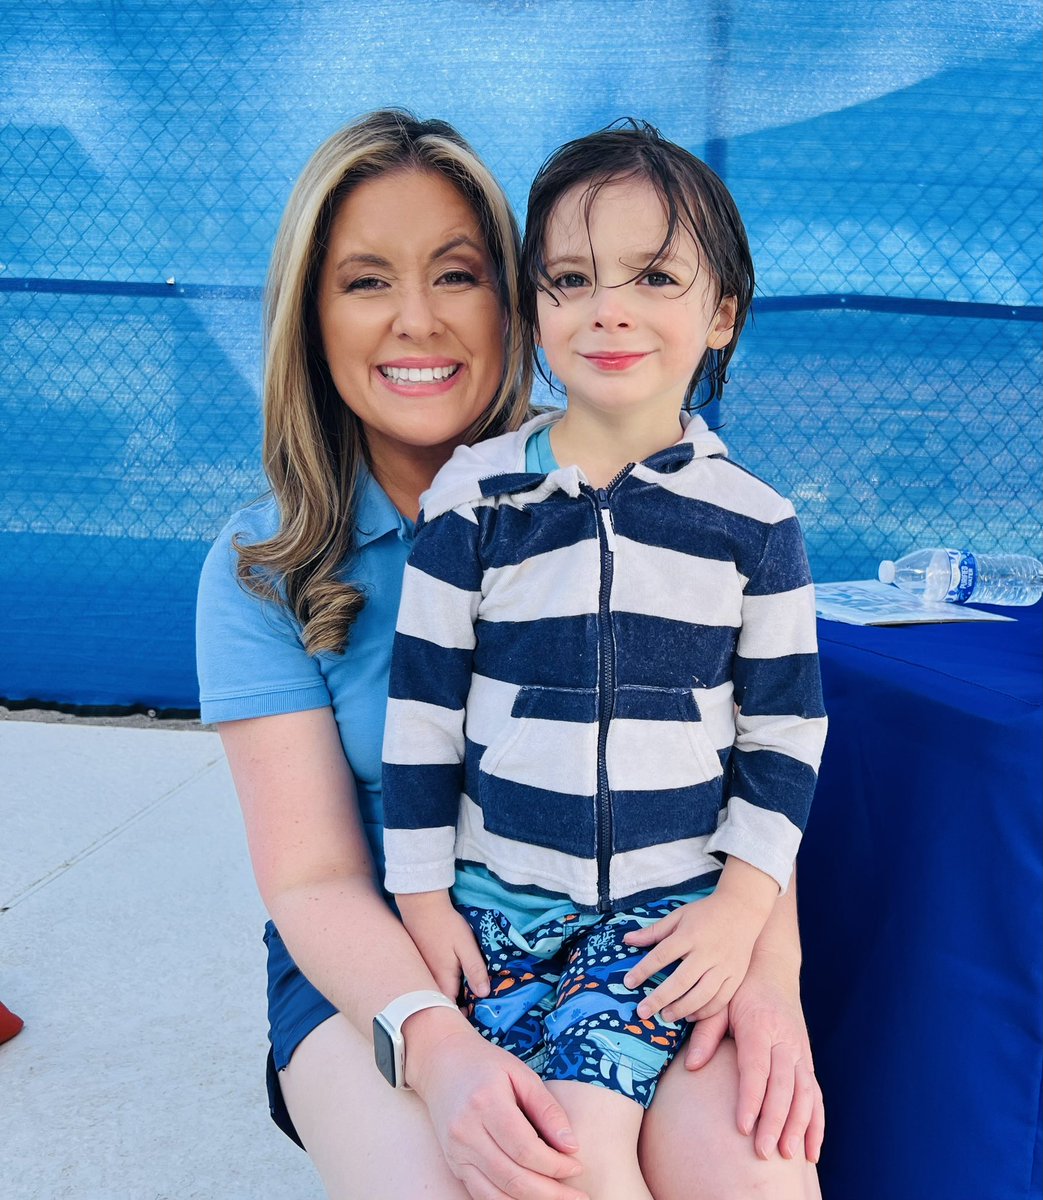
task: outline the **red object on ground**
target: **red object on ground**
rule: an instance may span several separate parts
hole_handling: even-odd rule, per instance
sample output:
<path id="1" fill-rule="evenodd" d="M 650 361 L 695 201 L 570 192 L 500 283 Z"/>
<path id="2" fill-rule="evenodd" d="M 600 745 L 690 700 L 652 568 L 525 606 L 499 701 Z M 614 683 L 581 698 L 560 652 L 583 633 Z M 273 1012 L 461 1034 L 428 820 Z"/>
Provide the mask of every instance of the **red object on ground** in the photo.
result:
<path id="1" fill-rule="evenodd" d="M 0 1002 L 0 1044 L 14 1037 L 23 1028 L 24 1022 L 7 1008 L 4 1004 Z"/>

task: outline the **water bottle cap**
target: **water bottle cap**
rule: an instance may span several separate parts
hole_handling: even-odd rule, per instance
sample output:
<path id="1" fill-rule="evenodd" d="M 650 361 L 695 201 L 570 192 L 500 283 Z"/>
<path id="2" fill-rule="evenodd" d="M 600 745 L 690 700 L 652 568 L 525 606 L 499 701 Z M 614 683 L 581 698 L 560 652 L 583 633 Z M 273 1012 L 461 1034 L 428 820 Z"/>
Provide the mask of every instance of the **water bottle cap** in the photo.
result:
<path id="1" fill-rule="evenodd" d="M 878 581 L 888 584 L 893 583 L 896 575 L 896 569 L 894 561 L 890 560 L 885 560 L 880 563 L 878 571 Z"/>

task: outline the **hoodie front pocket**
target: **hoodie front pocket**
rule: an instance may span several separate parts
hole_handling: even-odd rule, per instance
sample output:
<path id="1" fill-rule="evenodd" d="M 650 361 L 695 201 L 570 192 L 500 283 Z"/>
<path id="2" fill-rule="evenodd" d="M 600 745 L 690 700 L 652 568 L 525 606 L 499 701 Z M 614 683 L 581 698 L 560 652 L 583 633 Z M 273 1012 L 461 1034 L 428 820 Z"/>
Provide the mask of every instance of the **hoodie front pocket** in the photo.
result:
<path id="1" fill-rule="evenodd" d="M 619 689 L 608 740 L 607 759 L 610 786 L 614 792 L 666 791 L 696 786 L 715 780 L 723 774 L 720 759 L 702 722 L 700 710 L 691 689 L 626 686 Z"/>
<path id="2" fill-rule="evenodd" d="M 523 687 L 517 693 L 509 719 L 498 738 L 487 747 L 480 760 L 478 789 L 485 829 L 502 836 L 580 855 L 593 852 L 593 805 L 597 773 L 597 714 L 596 693 L 590 689 Z"/>

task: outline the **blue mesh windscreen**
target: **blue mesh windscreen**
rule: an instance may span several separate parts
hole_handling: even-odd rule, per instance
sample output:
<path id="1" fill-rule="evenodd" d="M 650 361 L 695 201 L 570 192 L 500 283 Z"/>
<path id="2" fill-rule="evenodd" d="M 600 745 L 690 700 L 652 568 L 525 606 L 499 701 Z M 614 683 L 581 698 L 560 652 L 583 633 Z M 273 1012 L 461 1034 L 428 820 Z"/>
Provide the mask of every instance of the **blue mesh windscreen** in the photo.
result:
<path id="1" fill-rule="evenodd" d="M 259 294 L 276 225 L 293 180 L 318 142 L 353 115 L 392 102 L 456 123 L 500 177 L 520 212 L 533 171 L 555 146 L 623 115 L 643 116 L 711 163 L 729 183 L 749 228 L 758 271 L 758 298 L 718 417 L 733 455 L 795 499 L 818 579 L 869 576 L 879 558 L 931 543 L 1040 553 L 1040 10 L 1035 2 L 809 4 L 804 0 L 602 0 L 379 2 L 55 0 L 44 6 L 0 0 L 0 325 L 4 351 L 0 361 L 0 579 L 0 698 L 91 705 L 196 706 L 191 624 L 196 578 L 208 543 L 232 510 L 259 494 Z"/>

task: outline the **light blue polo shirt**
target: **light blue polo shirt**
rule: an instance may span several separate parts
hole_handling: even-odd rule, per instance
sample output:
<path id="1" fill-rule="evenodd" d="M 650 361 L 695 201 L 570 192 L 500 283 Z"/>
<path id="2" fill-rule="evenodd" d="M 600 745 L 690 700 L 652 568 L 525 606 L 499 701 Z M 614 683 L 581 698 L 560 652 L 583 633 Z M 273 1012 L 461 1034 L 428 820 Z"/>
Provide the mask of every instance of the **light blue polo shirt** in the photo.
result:
<path id="1" fill-rule="evenodd" d="M 208 555 L 201 575 L 197 613 L 197 664 L 200 686 L 201 721 L 208 724 L 332 706 L 344 751 L 355 778 L 360 812 L 381 880 L 383 873 L 381 782 L 381 754 L 392 645 L 405 564 L 412 545 L 414 523 L 399 513 L 375 479 L 367 473 L 361 484 L 356 555 L 343 567 L 342 577 L 364 590 L 366 603 L 352 628 L 344 654 L 321 653 L 311 657 L 302 646 L 300 623 L 281 605 L 258 597 L 241 586 L 235 574 L 236 556 L 230 541 L 236 533 L 245 544 L 271 538 L 278 528 L 278 510 L 274 499 L 265 499 L 239 511 L 225 526 Z"/>

